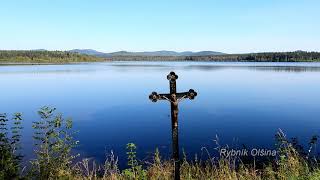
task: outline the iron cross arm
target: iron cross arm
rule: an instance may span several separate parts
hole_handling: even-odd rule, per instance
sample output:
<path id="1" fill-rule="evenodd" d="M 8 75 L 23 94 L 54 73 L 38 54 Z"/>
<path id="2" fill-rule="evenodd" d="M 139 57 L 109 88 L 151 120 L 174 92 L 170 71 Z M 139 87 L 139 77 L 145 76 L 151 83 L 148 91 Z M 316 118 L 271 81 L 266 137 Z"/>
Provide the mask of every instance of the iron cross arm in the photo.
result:
<path id="1" fill-rule="evenodd" d="M 172 98 L 171 95 L 172 94 L 158 94 L 157 92 L 153 92 L 149 95 L 149 99 L 153 102 L 157 102 L 157 100 L 167 100 Z M 192 89 L 191 89 L 187 92 L 175 93 L 177 99 L 187 98 L 191 100 L 192 100 L 197 96 L 197 92 L 196 92 Z"/>

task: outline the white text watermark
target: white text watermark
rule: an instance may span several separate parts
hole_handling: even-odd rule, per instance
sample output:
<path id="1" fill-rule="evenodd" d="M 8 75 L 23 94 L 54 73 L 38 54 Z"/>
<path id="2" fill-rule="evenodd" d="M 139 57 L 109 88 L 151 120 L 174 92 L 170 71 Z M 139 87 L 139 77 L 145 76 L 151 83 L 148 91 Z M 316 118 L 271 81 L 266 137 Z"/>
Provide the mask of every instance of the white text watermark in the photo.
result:
<path id="1" fill-rule="evenodd" d="M 227 157 L 244 156 L 262 157 L 265 156 L 276 156 L 277 151 L 275 150 L 268 149 L 264 149 L 254 148 L 250 150 L 246 149 L 240 149 L 234 150 L 236 149 L 229 149 L 223 148 L 221 149 L 220 150 L 220 156 Z"/>

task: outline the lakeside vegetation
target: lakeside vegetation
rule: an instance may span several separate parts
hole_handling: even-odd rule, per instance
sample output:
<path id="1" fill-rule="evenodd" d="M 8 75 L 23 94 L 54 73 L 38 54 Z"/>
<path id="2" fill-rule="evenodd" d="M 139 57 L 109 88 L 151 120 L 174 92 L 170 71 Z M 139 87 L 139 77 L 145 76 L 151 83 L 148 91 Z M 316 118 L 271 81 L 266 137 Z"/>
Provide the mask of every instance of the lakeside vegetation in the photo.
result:
<path id="1" fill-rule="evenodd" d="M 62 64 L 66 63 L 89 62 L 112 61 L 192 61 L 225 62 L 320 62 L 320 52 L 293 51 L 295 52 L 272 52 L 260 53 L 238 54 L 221 54 L 217 55 L 195 56 L 152 56 L 128 55 L 116 55 L 104 57 L 100 54 L 96 56 L 83 53 L 67 51 L 57 51 L 35 50 L 26 51 L 6 50 L 0 50 L 0 64 L 8 64 L 12 63 L 23 64 L 23 63 L 28 64 Z"/>
<path id="2" fill-rule="evenodd" d="M 15 113 L 11 118 L 6 114 L 0 114 L 0 179 L 91 179 L 110 179 L 114 180 L 121 179 L 172 179 L 174 169 L 172 160 L 166 160 L 162 159 L 158 150 L 156 149 L 152 158 L 150 161 L 140 161 L 136 155 L 136 145 L 132 143 L 127 144 L 127 150 L 128 168 L 119 170 L 118 159 L 112 151 L 107 157 L 104 164 L 97 164 L 92 160 L 85 158 L 81 160 L 76 160 L 81 158 L 79 154 L 74 154 L 73 149 L 80 143 L 74 137 L 75 132 L 72 128 L 72 120 L 64 118 L 61 114 L 57 113 L 55 108 L 43 107 L 38 112 L 40 119 L 33 122 L 34 136 L 33 134 L 35 158 L 29 161 L 28 165 L 22 165 L 23 148 L 20 142 L 21 141 L 23 126 L 23 116 L 19 113 Z M 188 160 L 184 154 L 180 170 L 182 179 L 203 179 L 236 180 L 269 180 L 306 179 L 315 180 L 320 178 L 320 167 L 315 156 L 311 155 L 312 149 L 315 145 L 317 141 L 317 136 L 313 137 L 309 143 L 310 147 L 306 152 L 298 143 L 296 139 L 288 140 L 282 131 L 279 131 L 275 137 L 277 152 L 276 156 L 265 160 L 261 163 L 252 159 L 246 161 L 240 157 L 222 157 L 212 158 L 209 153 L 206 160 L 196 157 L 192 160 Z M 217 146 L 217 151 L 223 147 Z"/>
<path id="3" fill-rule="evenodd" d="M 82 54 L 75 53 L 66 51 L 44 51 L 46 50 L 40 51 L 31 51 L 17 50 L 19 51 L 13 50 L 0 50 L 0 63 L 4 64 L 17 63 L 24 63 L 28 64 L 32 63 L 37 64 L 62 64 L 67 63 L 88 62 L 95 62 L 104 61 L 104 59 L 99 57 Z"/>
<path id="4" fill-rule="evenodd" d="M 295 51 L 293 52 L 273 52 L 259 53 L 237 54 L 223 54 L 219 55 L 201 56 L 115 56 L 111 57 L 112 60 L 133 61 L 206 61 L 211 62 L 209 61 L 218 62 L 320 62 L 320 53 L 318 52 Z"/>

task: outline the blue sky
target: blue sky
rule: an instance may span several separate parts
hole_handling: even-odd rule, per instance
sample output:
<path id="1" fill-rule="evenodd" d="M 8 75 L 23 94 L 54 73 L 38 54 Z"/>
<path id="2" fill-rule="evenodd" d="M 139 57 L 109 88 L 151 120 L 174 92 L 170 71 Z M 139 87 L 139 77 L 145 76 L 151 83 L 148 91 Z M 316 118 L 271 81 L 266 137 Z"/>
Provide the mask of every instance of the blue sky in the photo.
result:
<path id="1" fill-rule="evenodd" d="M 77 48 L 88 48 L 106 52 L 125 50 L 130 51 L 151 51 L 160 50 L 193 51 L 209 50 L 230 53 L 261 52 L 266 51 L 292 51 L 297 50 L 320 51 L 320 0 L 314 0 L 203 0 L 162 0 L 156 1 L 146 0 L 48 0 L 0 0 L 0 16 L 1 20 L 0 33 L 0 49 L 33 49 L 66 50 Z"/>

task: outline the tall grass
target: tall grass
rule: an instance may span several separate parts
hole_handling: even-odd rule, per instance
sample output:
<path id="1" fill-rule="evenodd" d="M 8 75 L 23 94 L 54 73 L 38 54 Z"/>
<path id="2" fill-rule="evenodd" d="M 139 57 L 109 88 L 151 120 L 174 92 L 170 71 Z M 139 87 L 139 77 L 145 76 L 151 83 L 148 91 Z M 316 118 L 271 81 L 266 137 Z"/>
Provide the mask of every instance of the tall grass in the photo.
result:
<path id="1" fill-rule="evenodd" d="M 127 143 L 127 149 L 128 169 L 120 169 L 118 163 L 118 157 L 112 152 L 107 156 L 104 164 L 98 164 L 92 159 L 84 158 L 79 161 L 75 160 L 78 155 L 73 154 L 72 150 L 79 142 L 73 138 L 75 131 L 72 130 L 72 123 L 71 119 L 66 119 L 60 114 L 55 113 L 55 108 L 44 107 L 40 109 L 38 113 L 41 118 L 37 121 L 33 122 L 34 134 L 33 138 L 35 142 L 34 149 L 35 156 L 26 167 L 22 167 L 21 163 L 20 142 L 20 134 L 22 118 L 20 113 L 14 114 L 12 121 L 9 121 L 6 114 L 0 114 L 0 179 L 72 179 L 99 180 L 151 179 L 173 179 L 173 173 L 174 169 L 172 160 L 162 158 L 157 148 L 150 161 L 146 162 L 139 161 L 136 155 L 136 145 L 132 143 Z M 273 158 L 268 159 L 262 162 L 258 162 L 254 159 L 247 161 L 235 156 L 227 157 L 222 156 L 213 158 L 205 148 L 203 150 L 208 153 L 208 158 L 204 160 L 196 157 L 188 161 L 184 152 L 180 171 L 181 179 L 246 180 L 274 180 L 278 179 L 282 180 L 293 179 L 320 179 L 320 168 L 315 156 L 311 156 L 311 152 L 317 141 L 317 137 L 312 137 L 309 144 L 310 148 L 305 152 L 295 139 L 289 141 L 280 129 L 276 134 L 275 139 L 277 150 L 277 155 Z M 10 133 L 9 123 L 13 123 Z M 217 150 L 221 149 L 217 142 Z"/>

